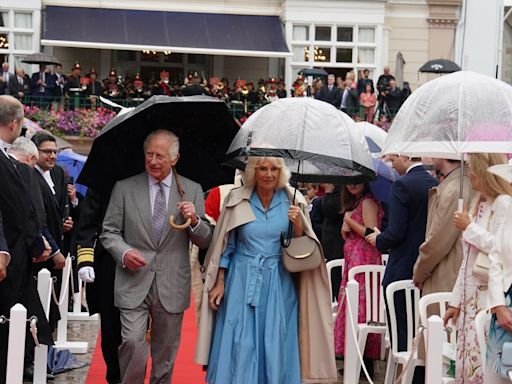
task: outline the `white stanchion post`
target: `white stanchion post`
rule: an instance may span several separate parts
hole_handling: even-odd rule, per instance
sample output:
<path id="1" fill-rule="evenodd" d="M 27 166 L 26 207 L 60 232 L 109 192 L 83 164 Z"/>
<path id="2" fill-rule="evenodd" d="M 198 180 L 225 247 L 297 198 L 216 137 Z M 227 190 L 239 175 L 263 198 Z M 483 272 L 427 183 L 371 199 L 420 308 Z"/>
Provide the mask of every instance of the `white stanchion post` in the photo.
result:
<path id="1" fill-rule="evenodd" d="M 23 305 L 18 303 L 13 306 L 10 311 L 8 349 L 7 360 L 6 383 L 13 384 L 19 384 L 23 383 L 24 357 L 25 347 L 27 311 Z"/>
<path id="2" fill-rule="evenodd" d="M 354 326 L 358 323 L 357 313 L 358 315 L 358 307 L 359 285 L 356 280 L 351 280 L 347 283 L 345 292 L 346 296 L 345 303 L 346 307 L 345 314 L 345 344 L 344 367 L 343 376 L 344 384 L 357 384 L 359 381 L 360 362 L 357 352 L 357 340 L 354 336 L 351 326 L 351 321 Z M 351 311 L 347 310 L 350 304 Z"/>
<path id="3" fill-rule="evenodd" d="M 52 284 L 52 280 L 51 273 L 46 269 L 42 269 L 38 274 L 37 284 L 37 288 L 40 300 L 42 304 L 47 320 L 49 319 L 49 314 L 51 301 L 52 297 L 51 294 Z"/>
<path id="4" fill-rule="evenodd" d="M 57 340 L 54 347 L 57 349 L 68 349 L 70 352 L 78 354 L 83 354 L 87 353 L 88 346 L 88 342 L 72 342 L 67 340 L 68 324 L 68 313 L 69 291 L 70 275 L 72 266 L 70 257 L 66 258 L 65 266 L 62 273 L 62 281 L 59 302 L 60 301 L 59 310 L 61 318 L 58 322 L 57 327 Z"/>
<path id="5" fill-rule="evenodd" d="M 81 312 L 82 306 L 82 295 L 85 288 L 83 281 L 78 276 L 78 291 L 74 295 L 73 311 L 68 314 L 68 319 L 71 321 L 94 321 L 99 319 L 98 314 L 91 315 L 90 317 L 89 312 Z"/>
<path id="6" fill-rule="evenodd" d="M 38 273 L 37 286 L 38 294 L 44 310 L 47 321 L 49 318 L 50 307 L 52 298 L 51 292 L 53 281 L 50 273 L 47 269 L 43 269 Z M 42 344 L 35 347 L 34 360 L 34 384 L 47 384 L 47 369 L 48 349 L 47 345 Z"/>
<path id="7" fill-rule="evenodd" d="M 426 369 L 425 384 L 438 384 L 442 382 L 442 366 L 443 356 L 442 352 L 443 348 L 443 342 L 446 338 L 444 332 L 444 327 L 442 319 L 439 316 L 435 315 L 428 318 L 427 323 L 427 338 Z"/>
<path id="8" fill-rule="evenodd" d="M 47 370 L 48 350 L 48 346 L 43 344 L 39 344 L 41 345 L 35 347 L 34 364 L 34 371 L 33 384 L 47 384 Z"/>

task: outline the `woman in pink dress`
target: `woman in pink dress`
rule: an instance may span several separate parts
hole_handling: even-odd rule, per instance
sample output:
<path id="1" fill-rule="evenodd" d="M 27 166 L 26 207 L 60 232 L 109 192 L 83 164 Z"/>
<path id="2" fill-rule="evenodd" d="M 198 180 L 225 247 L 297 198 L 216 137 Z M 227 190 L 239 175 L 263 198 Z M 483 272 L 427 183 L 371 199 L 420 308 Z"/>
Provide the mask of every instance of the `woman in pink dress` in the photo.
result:
<path id="1" fill-rule="evenodd" d="M 376 96 L 373 92 L 372 87 L 369 83 L 365 86 L 365 90 L 360 96 L 360 104 L 364 107 L 365 121 L 373 123 L 374 113 L 375 115 Z"/>
<path id="2" fill-rule="evenodd" d="M 368 228 L 380 227 L 384 211 L 380 204 L 374 199 L 369 190 L 368 184 L 350 184 L 345 186 L 342 193 L 342 211 L 344 218 L 341 234 L 345 241 L 344 248 L 345 267 L 343 273 L 343 278 L 340 288 L 338 300 L 339 305 L 334 330 L 336 355 L 344 355 L 345 350 L 345 314 L 346 306 L 344 289 L 348 280 L 348 273 L 351 268 L 360 265 L 381 264 L 381 254 L 377 249 L 364 240 Z M 381 343 L 381 336 L 377 334 L 369 334 L 364 354 L 365 364 L 370 375 L 373 375 L 373 360 L 380 359 Z M 359 284 L 359 302 L 358 321 L 363 323 L 366 319 L 366 311 L 365 284 L 363 276 L 359 274 L 356 278 Z"/>

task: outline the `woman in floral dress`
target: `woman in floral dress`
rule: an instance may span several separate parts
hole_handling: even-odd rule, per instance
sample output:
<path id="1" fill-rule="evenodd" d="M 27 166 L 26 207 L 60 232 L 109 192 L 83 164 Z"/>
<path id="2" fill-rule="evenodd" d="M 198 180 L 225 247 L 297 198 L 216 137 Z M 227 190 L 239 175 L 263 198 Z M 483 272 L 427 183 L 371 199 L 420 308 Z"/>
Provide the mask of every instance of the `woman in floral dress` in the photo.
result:
<path id="1" fill-rule="evenodd" d="M 455 212 L 454 217 L 454 223 L 456 227 L 462 230 L 463 252 L 463 261 L 455 284 L 452 293 L 452 299 L 444 319 L 445 325 L 450 318 L 456 325 L 458 332 L 456 358 L 456 384 L 490 384 L 495 382 L 484 377 L 480 348 L 477 338 L 475 326 L 475 317 L 478 312 L 487 308 L 487 283 L 472 274 L 473 267 L 477 254 L 481 251 L 488 254 L 494 245 L 496 231 L 506 219 L 507 208 L 512 205 L 512 187 L 503 179 L 486 171 L 489 166 L 506 163 L 506 157 L 501 154 L 481 154 L 469 154 L 468 165 L 468 175 L 471 181 L 472 189 L 477 193 L 470 209 L 470 215 L 466 212 Z"/>
<path id="2" fill-rule="evenodd" d="M 381 264 L 381 253 L 365 240 L 365 234 L 368 228 L 380 227 L 384 212 L 382 206 L 370 195 L 368 184 L 359 184 L 353 185 L 349 184 L 344 187 L 342 194 L 342 213 L 344 213 L 344 220 L 341 233 L 345 240 L 344 251 L 345 267 L 343 273 L 343 278 L 340 288 L 338 301 L 339 305 L 334 329 L 335 345 L 335 351 L 337 355 L 344 355 L 345 349 L 345 317 L 346 303 L 344 299 L 344 292 L 348 279 L 348 273 L 351 268 L 360 265 Z M 364 352 L 365 364 L 370 375 L 373 375 L 373 360 L 380 359 L 381 345 L 381 335 L 375 334 L 369 334 Z M 366 319 L 366 302 L 364 277 L 360 275 L 355 278 L 359 285 L 359 302 L 358 321 L 363 323 Z"/>

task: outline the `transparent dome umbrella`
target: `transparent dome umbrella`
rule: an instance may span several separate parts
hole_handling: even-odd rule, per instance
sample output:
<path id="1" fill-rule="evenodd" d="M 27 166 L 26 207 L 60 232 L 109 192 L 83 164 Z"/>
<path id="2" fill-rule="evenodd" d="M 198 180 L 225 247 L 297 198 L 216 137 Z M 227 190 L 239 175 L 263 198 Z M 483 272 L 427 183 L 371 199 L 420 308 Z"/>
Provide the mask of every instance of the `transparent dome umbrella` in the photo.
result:
<path id="1" fill-rule="evenodd" d="M 433 80 L 419 87 L 403 104 L 391 125 L 382 154 L 398 154 L 419 157 L 430 157 L 463 160 L 464 153 L 512 153 L 512 87 L 503 82 L 481 74 L 467 71 L 460 71 Z M 463 172 L 463 161 L 461 161 L 461 172 Z M 461 177 L 461 197 L 462 195 L 462 181 Z"/>
<path id="2" fill-rule="evenodd" d="M 292 179 L 296 182 L 309 182 L 341 184 L 366 182 L 372 180 L 375 176 L 370 152 L 366 140 L 361 131 L 355 128 L 355 124 L 350 118 L 328 103 L 309 98 L 286 98 L 267 105 L 251 115 L 238 132 L 228 150 L 226 163 L 243 171 L 248 156 L 282 157 L 292 173 Z M 288 237 L 292 234 L 290 225 Z"/>
<path id="3" fill-rule="evenodd" d="M 363 121 L 365 122 L 360 122 L 356 123 L 357 127 L 362 130 L 363 135 L 366 137 L 369 147 L 371 153 L 380 153 L 385 143 L 387 136 L 387 132 L 381 128 L 373 124 Z"/>
<path id="4" fill-rule="evenodd" d="M 459 71 L 433 80 L 421 86 L 409 96 L 400 109 L 391 126 L 382 153 L 409 154 L 428 157 L 460 159 L 462 154 L 487 152 L 506 153 L 512 152 L 512 87 L 504 82 L 477 73 L 466 71 Z"/>

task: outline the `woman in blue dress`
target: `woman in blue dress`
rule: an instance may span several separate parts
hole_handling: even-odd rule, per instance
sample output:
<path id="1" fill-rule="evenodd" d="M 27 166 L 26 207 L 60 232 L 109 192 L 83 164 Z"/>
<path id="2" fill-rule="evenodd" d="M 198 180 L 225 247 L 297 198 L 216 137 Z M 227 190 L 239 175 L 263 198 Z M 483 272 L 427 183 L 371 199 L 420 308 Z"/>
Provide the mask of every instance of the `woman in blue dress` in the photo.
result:
<path id="1" fill-rule="evenodd" d="M 298 384 L 313 378 L 319 382 L 334 382 L 336 377 L 332 341 L 332 330 L 330 320 L 328 283 L 322 270 L 323 265 L 309 274 L 304 273 L 294 276 L 285 270 L 281 261 L 280 233 L 287 231 L 289 221 L 293 222 L 294 236 L 300 236 L 305 233 L 317 240 L 305 213 L 306 205 L 302 195 L 298 196 L 304 208 L 291 204 L 291 190 L 287 185 L 289 173 L 282 159 L 274 158 L 253 157 L 248 160 L 245 175 L 245 186 L 230 193 L 223 208 L 216 230 L 217 234 L 216 241 L 224 244 L 212 244 L 207 258 L 211 256 L 203 300 L 208 300 L 208 310 L 203 302 L 200 313 L 201 323 L 196 361 L 208 364 L 206 380 L 209 384 L 243 383 L 248 384 Z M 211 320 L 210 315 L 212 309 L 216 311 L 213 337 L 203 330 L 203 325 Z M 311 325 L 298 320 L 314 310 L 315 314 L 311 315 Z M 209 346 L 208 358 L 201 358 L 201 344 Z M 302 279 L 309 280 L 309 292 L 301 289 Z M 299 306 L 299 295 L 304 303 L 304 315 Z M 314 353 L 324 361 L 318 362 L 311 358 Z M 311 326 L 318 327 L 310 337 L 308 333 Z M 315 336 L 320 344 L 312 347 Z M 301 367 L 301 361 L 307 361 L 306 365 Z M 236 214 L 231 211 L 236 207 Z"/>

